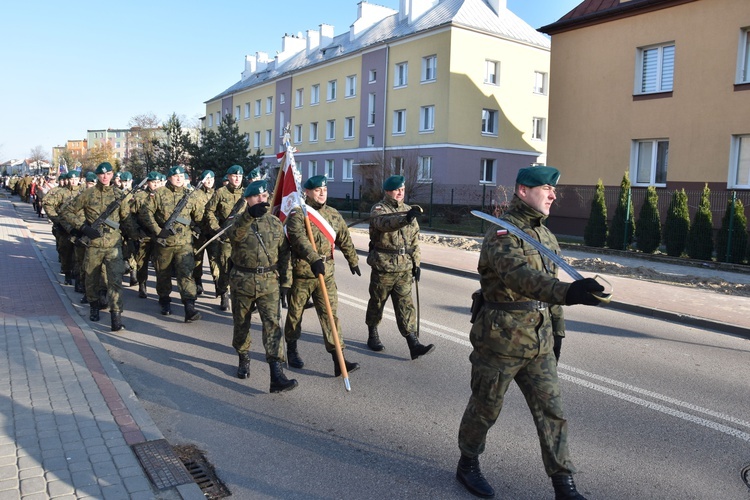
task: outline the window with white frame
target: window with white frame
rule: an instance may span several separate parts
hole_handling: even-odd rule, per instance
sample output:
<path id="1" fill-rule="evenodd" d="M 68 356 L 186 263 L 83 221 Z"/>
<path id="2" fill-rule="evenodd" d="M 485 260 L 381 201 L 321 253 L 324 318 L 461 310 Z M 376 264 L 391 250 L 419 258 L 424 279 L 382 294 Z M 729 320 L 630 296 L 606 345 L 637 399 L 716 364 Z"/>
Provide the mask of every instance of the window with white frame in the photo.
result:
<path id="1" fill-rule="evenodd" d="M 244 108 L 244 119 L 249 119 L 251 115 L 251 108 L 250 103 L 245 103 Z"/>
<path id="2" fill-rule="evenodd" d="M 424 106 L 420 108 L 420 119 L 419 132 L 430 132 L 434 131 L 434 105 Z"/>
<path id="3" fill-rule="evenodd" d="M 534 117 L 532 120 L 532 140 L 536 140 L 543 141 L 545 132 L 545 124 L 546 120 L 544 118 Z"/>
<path id="4" fill-rule="evenodd" d="M 213 114 L 209 113 L 207 116 L 208 120 L 208 127 L 213 127 Z"/>
<path id="5" fill-rule="evenodd" d="M 399 134 L 405 134 L 406 126 L 406 109 L 401 109 L 399 110 L 395 110 L 393 116 L 393 125 L 392 132 L 394 135 Z"/>
<path id="6" fill-rule="evenodd" d="M 261 136 L 261 132 L 259 131 L 255 131 L 254 134 L 254 138 L 253 145 L 256 149 L 260 147 Z"/>
<path id="7" fill-rule="evenodd" d="M 404 157 L 392 157 L 391 164 L 391 170 L 394 175 L 403 175 L 404 171 L 405 160 Z"/>
<path id="8" fill-rule="evenodd" d="M 368 77 L 369 83 L 375 83 L 377 78 L 377 71 L 373 69 L 372 68 L 369 72 Z"/>
<path id="9" fill-rule="evenodd" d="M 436 80 L 437 60 L 437 55 L 433 55 L 422 58 L 422 67 L 421 82 L 431 82 Z"/>
<path id="10" fill-rule="evenodd" d="M 281 93 L 279 97 L 279 104 L 284 104 L 285 102 L 285 93 Z"/>
<path id="11" fill-rule="evenodd" d="M 353 139 L 355 135 L 354 129 L 355 123 L 354 117 L 346 117 L 344 123 L 344 139 Z"/>
<path id="12" fill-rule="evenodd" d="M 329 160 L 325 160 L 325 174 L 328 180 L 334 180 L 335 161 L 331 159 L 327 159 Z"/>
<path id="13" fill-rule="evenodd" d="M 266 100 L 266 114 L 271 114 L 273 110 L 273 97 L 267 97 Z"/>
<path id="14" fill-rule="evenodd" d="M 302 124 L 298 124 L 294 126 L 294 142 L 298 144 L 302 142 Z"/>
<path id="15" fill-rule="evenodd" d="M 333 80 L 328 82 L 327 91 L 327 101 L 336 101 L 337 80 Z"/>
<path id="16" fill-rule="evenodd" d="M 219 126 L 221 122 L 222 118 L 222 116 L 221 111 L 218 111 L 215 113 L 216 117 L 215 121 L 217 126 Z"/>
<path id="17" fill-rule="evenodd" d="M 241 108 L 238 104 L 236 107 L 235 105 L 235 114 L 234 119 L 235 117 L 235 121 L 239 121 L 240 119 Z"/>
<path id="18" fill-rule="evenodd" d="M 357 79 L 355 74 L 350 76 L 346 77 L 346 82 L 345 97 L 348 98 L 356 96 L 356 81 Z"/>
<path id="19" fill-rule="evenodd" d="M 319 104 L 320 96 L 320 85 L 316 84 L 311 86 L 310 103 L 311 105 L 315 105 Z"/>
<path id="20" fill-rule="evenodd" d="M 498 135 L 498 110 L 482 109 L 482 128 L 481 130 L 482 134 L 495 136 Z"/>
<path id="21" fill-rule="evenodd" d="M 495 159 L 490 159 L 486 158 L 481 160 L 480 183 L 487 184 L 494 184 L 496 177 L 496 163 Z"/>
<path id="22" fill-rule="evenodd" d="M 499 62 L 491 60 L 485 60 L 485 72 L 484 83 L 494 85 L 499 85 Z"/>
<path id="23" fill-rule="evenodd" d="M 310 160 L 308 163 L 308 178 L 313 177 L 317 175 L 317 160 Z"/>
<path id="24" fill-rule="evenodd" d="M 402 62 L 395 65 L 394 76 L 394 88 L 403 87 L 407 86 L 408 78 L 408 62 Z"/>
<path id="25" fill-rule="evenodd" d="M 636 83 L 635 94 L 643 94 L 673 91 L 675 44 L 671 43 L 661 45 L 642 48 L 638 48 L 637 57 Z"/>
<path id="26" fill-rule="evenodd" d="M 732 149 L 730 153 L 730 163 L 729 188 L 735 188 L 746 189 L 750 188 L 750 135 L 737 135 L 732 137 Z"/>
<path id="27" fill-rule="evenodd" d="M 353 169 L 354 159 L 344 159 L 343 161 L 342 176 L 342 180 L 353 180 Z"/>
<path id="28" fill-rule="evenodd" d="M 249 146 L 250 144 L 250 135 L 249 133 L 245 133 L 244 136 L 245 143 Z"/>
<path id="29" fill-rule="evenodd" d="M 634 185 L 646 186 L 651 185 L 666 185 L 668 165 L 669 141 L 665 139 L 655 139 L 651 140 L 641 140 L 633 141 L 631 161 L 631 176 Z"/>
<path id="30" fill-rule="evenodd" d="M 375 110 L 376 102 L 376 93 L 370 93 L 368 97 L 368 101 L 367 122 L 368 126 L 374 126 L 375 124 L 376 114 Z"/>
<path id="31" fill-rule="evenodd" d="M 285 125 L 286 127 L 285 112 L 280 110 L 279 115 L 279 126 L 280 128 L 279 133 L 279 137 L 283 137 L 284 133 Z"/>
<path id="32" fill-rule="evenodd" d="M 746 83 L 750 83 L 750 28 L 746 28 L 741 30 L 738 54 L 738 61 L 737 78 L 736 83 L 741 84 Z"/>
<path id="33" fill-rule="evenodd" d="M 271 129 L 267 129 L 265 135 L 265 145 L 266 147 L 270 147 L 272 144 L 272 131 Z"/>
<path id="34" fill-rule="evenodd" d="M 375 144 L 375 136 L 373 135 L 368 135 L 367 138 L 367 143 L 366 143 L 368 147 L 373 147 Z"/>
<path id="35" fill-rule="evenodd" d="M 297 89 L 295 92 L 295 107 L 300 109 L 303 105 L 303 96 L 304 90 L 302 89 Z"/>
<path id="36" fill-rule="evenodd" d="M 331 120 L 327 120 L 326 127 L 326 141 L 331 141 L 335 140 L 335 132 L 336 126 L 335 119 Z"/>
<path id="37" fill-rule="evenodd" d="M 317 142 L 318 140 L 318 122 L 311 122 L 310 124 L 310 128 L 309 141 L 312 142 Z"/>
<path id="38" fill-rule="evenodd" d="M 546 72 L 534 71 L 534 77 L 533 92 L 536 94 L 546 95 L 547 91 L 548 81 L 547 83 L 548 76 Z"/>
<path id="39" fill-rule="evenodd" d="M 432 178 L 432 156 L 418 156 L 418 168 L 417 177 L 418 181 L 430 181 Z"/>
<path id="40" fill-rule="evenodd" d="M 257 99 L 255 102 L 254 117 L 255 115 L 257 117 L 261 115 L 261 99 Z"/>

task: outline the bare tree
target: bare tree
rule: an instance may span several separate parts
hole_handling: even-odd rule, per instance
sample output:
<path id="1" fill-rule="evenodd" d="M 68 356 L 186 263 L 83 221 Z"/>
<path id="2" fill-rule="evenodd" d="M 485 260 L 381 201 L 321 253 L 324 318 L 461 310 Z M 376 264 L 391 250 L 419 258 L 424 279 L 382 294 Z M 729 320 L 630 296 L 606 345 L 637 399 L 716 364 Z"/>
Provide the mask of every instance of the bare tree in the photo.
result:
<path id="1" fill-rule="evenodd" d="M 31 149 L 29 157 L 30 162 L 28 163 L 35 165 L 35 172 L 37 175 L 42 173 L 41 171 L 43 162 L 49 162 L 49 156 L 41 144 Z"/>
<path id="2" fill-rule="evenodd" d="M 429 183 L 422 180 L 420 175 L 419 154 L 419 149 L 387 151 L 384 155 L 382 150 L 372 154 L 368 160 L 359 164 L 359 168 L 362 175 L 363 198 L 368 201 L 377 201 L 382 195 L 382 185 L 385 179 L 392 175 L 403 175 L 407 200 L 415 200 L 429 193 Z"/>
<path id="3" fill-rule="evenodd" d="M 144 177 L 154 168 L 155 154 L 155 143 L 158 139 L 161 132 L 161 124 L 159 119 L 152 113 L 147 113 L 134 116 L 130 120 L 128 124 L 130 128 L 126 139 L 128 144 L 126 157 L 123 164 L 135 177 L 140 179 Z"/>
<path id="4" fill-rule="evenodd" d="M 114 153 L 114 147 L 111 141 L 99 142 L 92 148 L 88 149 L 86 155 L 81 160 L 83 170 L 92 171 L 102 162 L 108 162 L 114 166 L 120 163 L 116 161 Z"/>

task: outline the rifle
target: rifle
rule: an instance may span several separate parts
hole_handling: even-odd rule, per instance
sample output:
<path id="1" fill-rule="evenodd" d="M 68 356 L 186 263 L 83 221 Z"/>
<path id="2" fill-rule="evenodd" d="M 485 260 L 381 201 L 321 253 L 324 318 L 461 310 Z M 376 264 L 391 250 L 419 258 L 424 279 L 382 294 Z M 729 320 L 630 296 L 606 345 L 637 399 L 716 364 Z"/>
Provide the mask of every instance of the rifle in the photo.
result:
<path id="1" fill-rule="evenodd" d="M 240 210 L 246 205 L 245 197 L 240 197 L 231 211 L 227 218 L 224 222 L 220 230 L 208 240 L 207 242 L 194 252 L 197 254 L 199 253 L 204 249 L 212 242 L 221 237 L 226 231 L 232 227 Z"/>
<path id="2" fill-rule="evenodd" d="M 203 180 L 201 180 L 195 188 L 191 190 L 188 190 L 180 200 L 171 214 L 162 227 L 162 228 L 156 239 L 157 243 L 165 247 L 166 245 L 166 239 L 170 236 L 176 234 L 174 227 L 175 222 L 179 222 L 187 226 L 190 226 L 191 221 L 181 217 L 181 213 L 187 204 L 190 198 L 203 184 Z"/>
<path id="3" fill-rule="evenodd" d="M 95 230 L 99 237 L 103 236 L 100 229 L 105 224 L 116 230 L 119 229 L 119 223 L 110 220 L 109 217 L 114 211 L 118 209 L 122 203 L 129 195 L 134 193 L 145 185 L 147 178 L 144 178 L 140 184 L 126 192 L 121 196 L 110 203 L 107 207 L 91 224 L 91 228 Z M 88 247 L 92 239 L 84 234 L 78 238 L 72 238 L 73 243 L 80 243 Z"/>

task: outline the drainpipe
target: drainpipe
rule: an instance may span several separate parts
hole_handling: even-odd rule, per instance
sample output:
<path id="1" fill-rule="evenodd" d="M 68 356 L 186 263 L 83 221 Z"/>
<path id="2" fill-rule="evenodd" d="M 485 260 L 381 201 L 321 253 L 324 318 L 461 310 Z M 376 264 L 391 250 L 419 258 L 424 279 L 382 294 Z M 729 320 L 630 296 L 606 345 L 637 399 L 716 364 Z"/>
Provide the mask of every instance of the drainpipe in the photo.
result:
<path id="1" fill-rule="evenodd" d="M 383 109 L 383 144 L 382 149 L 383 163 L 381 175 L 385 181 L 385 172 L 386 164 L 385 166 L 386 158 L 386 133 L 387 113 L 388 91 L 389 60 L 390 45 L 386 43 L 385 66 L 384 88 Z"/>

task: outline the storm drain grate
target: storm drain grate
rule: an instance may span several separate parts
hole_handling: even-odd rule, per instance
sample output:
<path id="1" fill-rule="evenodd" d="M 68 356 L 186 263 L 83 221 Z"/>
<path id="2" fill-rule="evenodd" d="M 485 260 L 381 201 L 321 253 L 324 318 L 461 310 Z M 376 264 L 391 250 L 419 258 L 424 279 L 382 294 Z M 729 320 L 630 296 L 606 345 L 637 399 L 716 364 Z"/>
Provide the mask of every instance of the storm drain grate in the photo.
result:
<path id="1" fill-rule="evenodd" d="M 160 490 L 193 482 L 193 478 L 187 470 L 172 448 L 164 438 L 160 440 L 149 441 L 132 445 L 132 448 L 153 484 Z"/>
<path id="2" fill-rule="evenodd" d="M 750 463 L 743 468 L 741 472 L 741 476 L 746 485 L 750 488 Z"/>
<path id="3" fill-rule="evenodd" d="M 183 446 L 175 446 L 174 449 L 184 466 L 203 493 L 206 498 L 210 500 L 218 500 L 230 496 L 229 490 L 218 478 L 214 470 L 200 450 L 190 444 Z"/>

